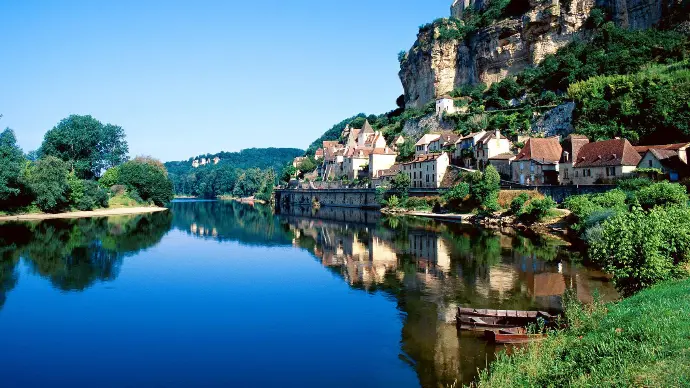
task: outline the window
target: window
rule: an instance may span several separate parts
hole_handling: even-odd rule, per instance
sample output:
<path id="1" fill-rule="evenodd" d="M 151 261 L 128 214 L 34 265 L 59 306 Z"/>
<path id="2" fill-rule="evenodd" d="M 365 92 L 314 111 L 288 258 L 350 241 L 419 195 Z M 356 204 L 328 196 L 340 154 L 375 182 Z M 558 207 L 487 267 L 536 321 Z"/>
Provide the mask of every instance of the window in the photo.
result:
<path id="1" fill-rule="evenodd" d="M 653 161 L 650 159 L 648 162 L 648 165 L 651 169 L 653 166 Z"/>
<path id="2" fill-rule="evenodd" d="M 579 175 L 579 171 L 576 170 L 575 173 L 575 177 L 578 177 Z"/>
<path id="3" fill-rule="evenodd" d="M 607 167 L 606 170 L 606 175 L 609 176 L 614 176 L 616 175 L 616 171 L 615 167 Z"/>
<path id="4" fill-rule="evenodd" d="M 532 163 L 530 166 L 530 172 L 534 173 L 533 172 L 535 171 L 535 167 Z"/>
<path id="5" fill-rule="evenodd" d="M 524 162 L 521 162 L 520 165 L 520 169 L 521 171 L 524 170 Z"/>
<path id="6" fill-rule="evenodd" d="M 567 169 L 564 169 L 564 177 L 565 179 L 569 179 L 569 169 L 565 168 Z"/>

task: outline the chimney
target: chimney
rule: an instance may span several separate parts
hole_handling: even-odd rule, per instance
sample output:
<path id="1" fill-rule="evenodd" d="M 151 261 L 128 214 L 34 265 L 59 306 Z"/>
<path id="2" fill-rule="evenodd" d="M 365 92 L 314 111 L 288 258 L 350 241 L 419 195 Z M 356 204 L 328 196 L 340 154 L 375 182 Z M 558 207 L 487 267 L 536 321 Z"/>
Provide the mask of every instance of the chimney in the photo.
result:
<path id="1" fill-rule="evenodd" d="M 500 130 L 498 129 L 496 129 L 495 132 L 495 136 L 497 140 L 501 138 Z"/>

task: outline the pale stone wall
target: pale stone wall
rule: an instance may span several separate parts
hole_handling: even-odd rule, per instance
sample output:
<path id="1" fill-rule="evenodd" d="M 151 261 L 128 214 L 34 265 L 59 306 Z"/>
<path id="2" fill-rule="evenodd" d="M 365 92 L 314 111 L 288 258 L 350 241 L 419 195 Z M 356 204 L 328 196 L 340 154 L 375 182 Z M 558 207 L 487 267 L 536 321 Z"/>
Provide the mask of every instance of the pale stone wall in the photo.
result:
<path id="1" fill-rule="evenodd" d="M 371 154 L 369 160 L 369 173 L 371 178 L 378 177 L 378 173 L 383 170 L 389 169 L 395 164 L 397 156 L 396 154 L 387 155 L 377 154 Z"/>
<path id="2" fill-rule="evenodd" d="M 574 176 L 572 179 L 574 185 L 591 185 L 597 183 L 597 181 L 614 181 L 629 175 L 636 169 L 636 166 L 615 166 L 615 175 L 607 174 L 607 167 L 574 167 Z"/>

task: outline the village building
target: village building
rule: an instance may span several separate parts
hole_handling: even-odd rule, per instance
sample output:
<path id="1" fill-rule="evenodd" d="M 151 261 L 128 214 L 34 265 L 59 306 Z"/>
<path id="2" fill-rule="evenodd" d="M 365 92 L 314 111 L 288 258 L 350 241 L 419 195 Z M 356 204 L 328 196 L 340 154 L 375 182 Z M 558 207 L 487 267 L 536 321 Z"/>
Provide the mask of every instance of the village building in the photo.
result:
<path id="1" fill-rule="evenodd" d="M 418 155 L 411 161 L 402 164 L 402 171 L 410 177 L 412 188 L 439 188 L 450 163 L 450 158 L 446 152 L 437 154 Z"/>
<path id="2" fill-rule="evenodd" d="M 525 145 L 512 162 L 512 181 L 525 185 L 555 185 L 559 183 L 559 163 L 562 152 L 562 148 L 557 137 L 549 138 L 530 138 L 526 141 Z"/>
<path id="3" fill-rule="evenodd" d="M 627 176 L 636 169 L 642 158 L 632 145 L 625 139 L 614 139 L 605 141 L 584 144 L 580 149 L 573 161 L 573 169 L 572 184 L 579 185 L 587 185 L 605 183 L 609 183 L 621 178 Z"/>
<path id="4" fill-rule="evenodd" d="M 315 151 L 315 155 L 314 157 L 316 161 L 322 160 L 324 157 L 324 149 L 322 148 L 320 148 Z"/>
<path id="5" fill-rule="evenodd" d="M 391 146 L 391 148 L 398 149 L 396 148 L 401 146 L 405 143 L 405 139 L 403 135 L 399 135 L 392 141 Z"/>
<path id="6" fill-rule="evenodd" d="M 452 164 L 466 168 L 476 168 L 476 164 L 474 148 L 476 144 L 486 133 L 485 131 L 471 133 L 457 139 L 455 144 L 456 148 L 452 156 Z"/>
<path id="7" fill-rule="evenodd" d="M 578 155 L 583 146 L 589 143 L 589 139 L 583 135 L 571 134 L 563 141 L 562 148 L 562 154 L 559 163 L 559 183 L 566 185 L 573 184 L 575 175 L 573 167 Z"/>
<path id="8" fill-rule="evenodd" d="M 502 179 L 511 180 L 512 176 L 512 162 L 516 159 L 516 155 L 511 152 L 499 154 L 488 159 L 488 164 L 494 166 L 498 172 Z"/>
<path id="9" fill-rule="evenodd" d="M 369 156 L 373 150 L 365 147 L 358 147 L 356 148 L 351 148 L 346 151 L 343 161 L 343 170 L 348 179 L 352 180 L 361 178 L 365 176 L 369 175 Z"/>
<path id="10" fill-rule="evenodd" d="M 391 168 L 396 162 L 398 154 L 387 146 L 383 148 L 376 148 L 370 153 L 369 158 L 369 168 L 370 176 L 372 180 L 378 177 L 381 171 L 387 170 Z"/>
<path id="11" fill-rule="evenodd" d="M 489 159 L 500 154 L 508 153 L 510 152 L 511 144 L 510 140 L 504 136 L 503 137 L 498 129 L 484 134 L 476 143 L 474 148 L 475 150 L 475 157 L 478 169 L 483 171 L 488 164 Z"/>
<path id="12" fill-rule="evenodd" d="M 459 138 L 459 136 L 453 133 L 442 133 L 438 138 L 434 140 L 429 143 L 429 153 L 438 153 L 444 151 L 449 151 L 450 149 L 455 147 L 455 143 Z"/>
<path id="13" fill-rule="evenodd" d="M 419 139 L 415 145 L 415 154 L 416 156 L 429 154 L 430 152 L 429 147 L 430 143 L 440 138 L 440 134 L 425 134 Z"/>
<path id="14" fill-rule="evenodd" d="M 633 147 L 640 155 L 642 159 L 638 165 L 638 168 L 649 168 L 658 169 L 672 181 L 677 181 L 690 176 L 690 167 L 688 164 L 688 155 L 690 143 L 677 143 L 677 144 L 642 146 Z"/>
<path id="15" fill-rule="evenodd" d="M 194 159 L 196 160 L 193 160 L 192 165 L 193 168 L 197 168 L 201 165 L 200 164 L 198 159 Z"/>
<path id="16" fill-rule="evenodd" d="M 372 185 L 374 188 L 376 187 L 389 185 L 390 183 L 397 174 L 402 171 L 402 164 L 396 163 L 390 167 L 390 168 L 378 171 L 377 176 L 372 179 Z"/>
<path id="17" fill-rule="evenodd" d="M 436 99 L 436 112 L 437 116 L 441 116 L 444 114 L 448 114 L 463 113 L 467 111 L 467 106 L 456 106 L 456 99 L 449 96 L 444 96 Z"/>
<path id="18" fill-rule="evenodd" d="M 318 175 L 324 180 L 333 179 L 338 178 L 343 175 L 344 150 L 343 146 L 336 141 L 324 141 L 323 143 L 324 157 L 323 162 L 318 166 L 317 171 Z"/>
<path id="19" fill-rule="evenodd" d="M 293 167 L 298 168 L 301 163 L 307 159 L 307 157 L 297 157 L 293 159 L 293 164 L 292 162 Z"/>
<path id="20" fill-rule="evenodd" d="M 213 163 L 215 165 L 217 165 L 221 160 L 217 155 L 215 158 L 214 156 Z"/>

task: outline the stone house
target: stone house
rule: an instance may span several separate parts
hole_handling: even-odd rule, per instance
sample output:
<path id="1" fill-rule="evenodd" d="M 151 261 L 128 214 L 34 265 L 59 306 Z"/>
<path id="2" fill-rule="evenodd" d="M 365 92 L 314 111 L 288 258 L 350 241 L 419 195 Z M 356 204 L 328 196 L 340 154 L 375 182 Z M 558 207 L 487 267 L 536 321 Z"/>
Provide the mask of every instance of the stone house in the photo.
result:
<path id="1" fill-rule="evenodd" d="M 372 178 L 372 187 L 377 187 L 386 185 L 390 184 L 392 180 L 402 169 L 402 165 L 396 163 L 390 167 L 390 168 L 378 171 L 377 177 Z"/>
<path id="2" fill-rule="evenodd" d="M 450 158 L 446 152 L 438 154 L 417 155 L 411 162 L 402 163 L 402 171 L 410 176 L 412 188 L 438 188 L 442 182 L 450 162 Z"/>
<path id="3" fill-rule="evenodd" d="M 512 163 L 515 159 L 516 155 L 511 152 L 499 154 L 488 159 L 488 164 L 494 166 L 500 175 L 502 179 L 507 180 L 511 180 L 512 174 Z"/>
<path id="4" fill-rule="evenodd" d="M 572 184 L 581 185 L 588 185 L 612 182 L 628 175 L 636 169 L 642 158 L 632 145 L 625 139 L 613 139 L 605 141 L 584 144 L 580 149 L 573 161 L 573 175 L 571 178 Z"/>
<path id="5" fill-rule="evenodd" d="M 574 173 L 573 166 L 578 154 L 583 146 L 589 143 L 589 139 L 583 135 L 571 134 L 563 141 L 562 148 L 562 154 L 559 163 L 559 182 L 565 185 L 574 184 Z"/>
<path id="6" fill-rule="evenodd" d="M 194 159 L 196 160 L 193 160 L 192 165 L 193 168 L 197 168 L 201 165 L 200 164 L 198 159 Z"/>
<path id="7" fill-rule="evenodd" d="M 683 161 L 677 151 L 651 148 L 643 156 L 637 168 L 652 168 L 660 170 L 670 181 L 674 182 L 689 176 L 689 167 L 687 163 Z"/>
<path id="8" fill-rule="evenodd" d="M 559 163 L 562 153 L 562 148 L 557 137 L 549 138 L 529 138 L 512 163 L 512 181 L 527 185 L 555 185 L 559 183 Z"/>
<path id="9" fill-rule="evenodd" d="M 430 143 L 440 138 L 440 134 L 425 134 L 419 139 L 415 145 L 415 156 L 424 155 L 430 153 L 429 148 Z"/>
<path id="10" fill-rule="evenodd" d="M 503 137 L 498 129 L 494 131 L 485 133 L 476 143 L 474 148 L 475 150 L 475 157 L 477 164 L 477 168 L 482 171 L 483 171 L 488 164 L 488 160 L 493 157 L 500 154 L 508 153 L 510 152 L 511 144 L 510 140 L 504 136 Z"/>
<path id="11" fill-rule="evenodd" d="M 429 153 L 437 153 L 449 150 L 457 146 L 454 145 L 459 138 L 459 136 L 453 133 L 444 133 L 440 134 L 438 138 L 429 142 L 429 146 L 428 149 Z"/>
<path id="12" fill-rule="evenodd" d="M 320 148 L 315 151 L 315 160 L 322 160 L 324 157 L 324 152 L 323 148 Z"/>
<path id="13" fill-rule="evenodd" d="M 398 154 L 387 146 L 383 148 L 376 148 L 370 153 L 369 158 L 369 175 L 372 180 L 378 177 L 380 171 L 387 170 L 391 168 L 395 164 Z"/>
<path id="14" fill-rule="evenodd" d="M 471 133 L 457 139 L 455 144 L 456 148 L 452 156 L 452 164 L 466 168 L 476 168 L 476 163 L 474 150 L 476 143 L 487 133 L 485 131 Z"/>
<path id="15" fill-rule="evenodd" d="M 467 111 L 467 107 L 459 107 L 454 104 L 456 100 L 451 97 L 447 96 L 443 96 L 436 100 L 436 113 L 440 118 L 444 113 L 447 114 L 463 113 Z"/>

